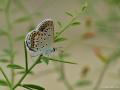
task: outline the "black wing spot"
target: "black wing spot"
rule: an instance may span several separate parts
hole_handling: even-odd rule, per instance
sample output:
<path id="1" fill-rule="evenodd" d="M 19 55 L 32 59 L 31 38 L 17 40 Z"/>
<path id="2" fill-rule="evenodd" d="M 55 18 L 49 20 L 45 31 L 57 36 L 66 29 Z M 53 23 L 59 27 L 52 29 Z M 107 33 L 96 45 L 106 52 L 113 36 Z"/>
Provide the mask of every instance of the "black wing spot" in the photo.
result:
<path id="1" fill-rule="evenodd" d="M 44 48 L 44 46 L 40 47 L 43 48 Z"/>
<path id="2" fill-rule="evenodd" d="M 36 52 L 36 51 L 29 47 L 29 46 L 28 44 L 26 40 L 26 44 L 29 50 Z"/>

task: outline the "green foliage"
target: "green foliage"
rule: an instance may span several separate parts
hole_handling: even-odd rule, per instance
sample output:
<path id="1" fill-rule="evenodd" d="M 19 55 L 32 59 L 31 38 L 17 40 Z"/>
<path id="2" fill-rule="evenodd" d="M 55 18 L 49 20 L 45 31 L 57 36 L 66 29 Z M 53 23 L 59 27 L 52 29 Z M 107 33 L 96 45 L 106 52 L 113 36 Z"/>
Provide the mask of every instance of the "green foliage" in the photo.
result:
<path id="1" fill-rule="evenodd" d="M 81 80 L 77 82 L 76 85 L 77 86 L 81 87 L 82 86 L 87 86 L 91 84 L 91 81 L 87 80 Z"/>
<path id="2" fill-rule="evenodd" d="M 19 85 L 29 90 L 34 90 L 32 89 L 39 90 L 46 90 L 42 87 L 37 85 L 29 84 L 22 84 L 24 85 Z"/>
<path id="3" fill-rule="evenodd" d="M 26 73 L 26 70 L 22 70 L 24 71 L 18 71 L 17 74 L 22 74 L 22 75 Z M 35 72 L 32 71 L 28 72 L 28 74 L 33 75 L 34 73 Z"/>
<path id="4" fill-rule="evenodd" d="M 120 0 L 106 0 L 109 4 L 114 5 L 120 5 Z"/>
<path id="5" fill-rule="evenodd" d="M 57 21 L 58 24 L 61 29 L 63 25 L 62 24 L 60 21 Z"/>
<path id="6" fill-rule="evenodd" d="M 9 68 L 16 69 L 23 69 L 25 68 L 19 65 L 14 64 L 10 64 L 6 66 Z"/>
<path id="7" fill-rule="evenodd" d="M 9 63 L 11 61 L 6 58 L 0 58 L 0 62 L 3 63 Z"/>
<path id="8" fill-rule="evenodd" d="M 43 63 L 44 61 L 48 66 L 49 62 L 49 58 L 41 58 L 43 59 Z"/>
<path id="9" fill-rule="evenodd" d="M 0 36 L 4 36 L 8 34 L 7 33 L 6 30 L 0 29 Z"/>
<path id="10" fill-rule="evenodd" d="M 60 37 L 56 39 L 55 40 L 56 43 L 65 41 L 66 39 L 67 38 Z"/>
<path id="11" fill-rule="evenodd" d="M 5 9 L 5 8 L 7 4 L 8 0 L 0 0 L 0 8 Z"/>
<path id="12" fill-rule="evenodd" d="M 79 25 L 80 25 L 80 22 L 78 21 L 74 21 L 76 22 L 71 23 L 72 26 Z"/>
<path id="13" fill-rule="evenodd" d="M 8 86 L 8 83 L 4 80 L 0 79 L 0 86 Z"/>
<path id="14" fill-rule="evenodd" d="M 72 13 L 68 12 L 65 12 L 67 15 L 73 17 Z"/>

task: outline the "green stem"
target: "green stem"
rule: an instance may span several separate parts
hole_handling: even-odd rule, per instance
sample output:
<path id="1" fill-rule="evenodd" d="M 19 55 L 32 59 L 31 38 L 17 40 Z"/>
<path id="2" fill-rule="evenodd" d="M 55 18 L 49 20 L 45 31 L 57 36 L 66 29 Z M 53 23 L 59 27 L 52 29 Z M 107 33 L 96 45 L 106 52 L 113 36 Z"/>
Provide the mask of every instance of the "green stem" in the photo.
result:
<path id="1" fill-rule="evenodd" d="M 78 17 L 81 13 L 82 12 L 79 13 L 71 19 L 67 25 L 63 27 L 60 31 L 55 37 L 56 40 L 64 31 L 70 27 L 72 23 L 77 19 L 75 18 L 79 18 Z"/>
<path id="2" fill-rule="evenodd" d="M 106 71 L 107 71 L 109 64 L 106 64 L 103 69 L 101 73 L 100 74 L 99 78 L 94 88 L 92 89 L 94 90 L 98 90 L 100 86 L 104 76 Z"/>
<path id="3" fill-rule="evenodd" d="M 10 57 L 10 63 L 13 64 L 14 62 L 13 48 L 13 38 L 11 34 L 12 26 L 10 20 L 10 10 L 11 0 L 8 0 L 7 3 L 5 10 L 6 21 L 7 25 L 8 35 L 9 47 L 11 52 Z M 14 71 L 15 70 L 11 69 L 11 81 L 13 86 L 14 82 L 14 78 L 15 74 L 14 76 Z"/>
<path id="4" fill-rule="evenodd" d="M 63 62 L 60 66 L 60 71 L 62 78 L 62 80 L 65 85 L 68 89 L 69 90 L 75 90 L 73 88 L 67 79 L 65 73 L 64 65 Z"/>
<path id="5" fill-rule="evenodd" d="M 37 65 L 40 60 L 42 56 L 38 56 L 40 57 L 36 60 L 35 64 L 34 62 L 33 65 L 28 69 L 29 70 L 25 72 L 25 73 L 18 82 L 13 88 L 12 90 L 16 90 L 14 89 L 17 88 L 25 78 L 32 69 Z"/>
<path id="6" fill-rule="evenodd" d="M 0 66 L 0 71 L 1 71 L 8 84 L 10 89 L 11 90 L 12 87 L 10 82 L 7 76 L 1 67 Z"/>
<path id="7" fill-rule="evenodd" d="M 41 57 L 44 59 L 45 58 L 52 61 L 60 62 L 72 64 L 76 64 L 78 63 L 71 62 L 60 60 L 58 60 L 53 58 L 45 57 Z"/>
<path id="8" fill-rule="evenodd" d="M 97 82 L 94 88 L 92 89 L 94 90 L 98 90 L 100 86 L 101 82 L 102 83 L 104 76 L 108 69 L 110 64 L 114 61 L 118 59 L 120 56 L 120 48 L 117 48 L 116 51 L 111 54 L 108 59 L 103 69 Z"/>
<path id="9" fill-rule="evenodd" d="M 28 62 L 27 51 L 26 46 L 24 41 L 24 47 L 25 57 L 25 61 L 26 71 L 28 71 Z"/>

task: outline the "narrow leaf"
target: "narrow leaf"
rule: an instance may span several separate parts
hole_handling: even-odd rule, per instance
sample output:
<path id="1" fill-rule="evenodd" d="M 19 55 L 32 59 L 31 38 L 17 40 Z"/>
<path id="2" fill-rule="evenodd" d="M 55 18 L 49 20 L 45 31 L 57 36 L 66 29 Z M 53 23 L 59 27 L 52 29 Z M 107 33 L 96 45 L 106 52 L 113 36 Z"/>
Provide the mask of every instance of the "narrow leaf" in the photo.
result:
<path id="1" fill-rule="evenodd" d="M 84 12 L 88 6 L 88 5 L 87 1 L 82 7 L 82 11 Z"/>
<path id="2" fill-rule="evenodd" d="M 16 69 L 23 69 L 25 68 L 19 65 L 14 64 L 10 64 L 6 66 L 9 68 Z"/>
<path id="3" fill-rule="evenodd" d="M 46 90 L 42 87 L 37 85 L 29 84 L 25 84 L 21 85 L 21 86 L 28 89 L 32 89 L 41 90 Z"/>
<path id="4" fill-rule="evenodd" d="M 17 74 L 25 74 L 26 73 L 25 69 L 24 71 L 18 71 Z M 31 74 L 31 75 L 35 73 L 31 71 L 32 72 L 27 73 L 30 74 Z"/>
<path id="5" fill-rule="evenodd" d="M 8 86 L 7 82 L 4 80 L 0 79 L 0 86 Z"/>
<path id="6" fill-rule="evenodd" d="M 73 17 L 73 15 L 69 12 L 65 12 L 67 15 Z"/>
<path id="7" fill-rule="evenodd" d="M 59 60 L 52 58 L 46 57 L 42 57 L 42 59 L 47 58 L 48 60 L 60 62 L 65 63 L 73 64 L 77 64 L 78 63 L 71 62 L 60 60 Z"/>
<path id="8" fill-rule="evenodd" d="M 92 83 L 88 80 L 81 80 L 77 82 L 76 85 L 77 86 L 83 86 L 90 85 Z"/>
<path id="9" fill-rule="evenodd" d="M 49 62 L 49 59 L 47 58 L 43 58 L 43 62 L 45 62 L 48 66 Z"/>
<path id="10" fill-rule="evenodd" d="M 62 27 L 62 23 L 59 21 L 57 21 L 58 24 L 60 28 Z"/>
<path id="11" fill-rule="evenodd" d="M 2 59 L 1 57 L 0 62 L 3 63 L 8 63 L 9 61 L 9 60 L 4 58 Z"/>
<path id="12" fill-rule="evenodd" d="M 56 42 L 61 42 L 67 40 L 65 38 L 61 37 L 60 38 L 56 38 L 55 41 Z"/>
<path id="13" fill-rule="evenodd" d="M 2 36 L 7 35 L 7 31 L 4 29 L 0 28 L 0 36 Z"/>
<path id="14" fill-rule="evenodd" d="M 74 25 L 72 26 L 76 25 L 78 25 L 82 24 L 78 21 L 74 22 L 70 25 Z"/>

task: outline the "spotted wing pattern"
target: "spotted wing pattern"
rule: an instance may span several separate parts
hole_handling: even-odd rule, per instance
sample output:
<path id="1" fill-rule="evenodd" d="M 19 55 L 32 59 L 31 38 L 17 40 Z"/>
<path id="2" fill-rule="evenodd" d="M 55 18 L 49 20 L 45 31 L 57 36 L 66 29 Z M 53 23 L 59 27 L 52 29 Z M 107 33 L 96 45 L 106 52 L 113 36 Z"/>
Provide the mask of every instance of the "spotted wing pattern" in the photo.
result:
<path id="1" fill-rule="evenodd" d="M 25 41 L 27 48 L 31 55 L 31 56 L 35 56 L 43 54 L 48 54 L 53 50 L 52 46 L 54 39 L 53 41 L 54 37 L 54 28 L 53 21 L 51 19 L 47 19 L 43 21 L 36 27 L 36 29 L 28 33 L 26 37 Z"/>

